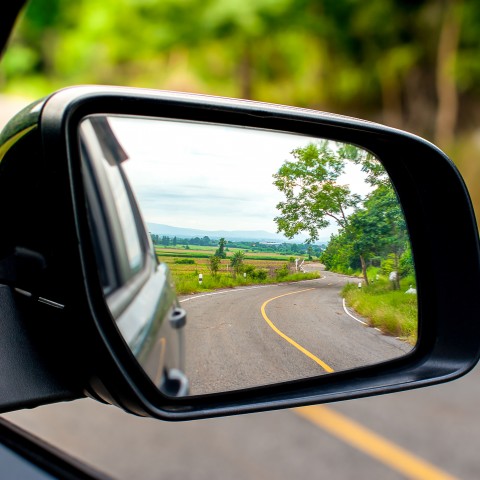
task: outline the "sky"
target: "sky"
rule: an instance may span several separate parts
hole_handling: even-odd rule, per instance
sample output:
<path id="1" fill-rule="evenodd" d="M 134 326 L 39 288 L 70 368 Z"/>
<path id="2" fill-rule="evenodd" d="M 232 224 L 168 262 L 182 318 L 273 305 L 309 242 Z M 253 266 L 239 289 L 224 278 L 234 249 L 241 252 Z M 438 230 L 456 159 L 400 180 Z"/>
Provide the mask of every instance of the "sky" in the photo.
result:
<path id="1" fill-rule="evenodd" d="M 136 196 L 146 222 L 165 224 L 172 226 L 205 230 L 262 230 L 273 233 L 277 231 L 274 219 L 279 213 L 275 206 L 284 197 L 273 184 L 273 177 L 285 160 L 292 160 L 291 150 L 307 145 L 320 139 L 295 134 L 225 125 L 131 117 L 109 117 L 110 125 L 129 157 L 122 165 Z M 365 196 L 371 189 L 359 167 L 347 161 L 346 173 L 339 178 L 339 183 L 349 184 L 352 192 Z M 328 239 L 338 229 L 332 225 L 320 233 L 320 238 Z"/>

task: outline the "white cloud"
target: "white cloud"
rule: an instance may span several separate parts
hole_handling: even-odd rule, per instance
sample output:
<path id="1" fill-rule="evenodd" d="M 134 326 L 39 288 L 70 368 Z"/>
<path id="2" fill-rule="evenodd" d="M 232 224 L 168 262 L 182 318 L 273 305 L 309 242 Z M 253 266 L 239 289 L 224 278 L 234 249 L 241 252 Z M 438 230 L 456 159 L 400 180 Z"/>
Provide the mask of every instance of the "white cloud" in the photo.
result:
<path id="1" fill-rule="evenodd" d="M 134 190 L 146 221 L 181 227 L 211 230 L 263 230 L 275 232 L 276 226 L 273 220 L 278 213 L 275 207 L 283 198 L 273 183 L 273 177 L 285 160 L 291 160 L 291 151 L 318 139 L 310 137 L 264 130 L 181 121 L 159 120 L 140 118 L 112 117 L 109 122 L 129 157 L 123 167 Z M 340 179 L 340 183 L 349 183 L 353 191 L 362 195 L 368 193 L 370 186 L 365 183 L 365 176 L 358 167 L 348 162 L 346 172 Z M 334 225 L 321 232 L 321 237 L 328 237 L 337 230 Z"/>

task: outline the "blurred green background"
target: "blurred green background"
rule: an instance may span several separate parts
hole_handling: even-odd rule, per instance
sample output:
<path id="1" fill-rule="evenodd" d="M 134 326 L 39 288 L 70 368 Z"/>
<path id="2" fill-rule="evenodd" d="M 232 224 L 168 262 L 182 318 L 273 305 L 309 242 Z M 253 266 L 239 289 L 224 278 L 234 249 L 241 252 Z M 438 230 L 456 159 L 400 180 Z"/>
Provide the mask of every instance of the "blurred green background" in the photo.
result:
<path id="1" fill-rule="evenodd" d="M 24 12 L 0 68 L 0 92 L 35 99 L 64 86 L 87 83 L 124 85 L 215 94 L 312 108 L 369 119 L 416 133 L 436 143 L 454 159 L 465 177 L 475 203 L 480 211 L 480 7 L 477 0 L 427 0 L 421 1 L 357 0 L 104 0 L 33 0 Z"/>

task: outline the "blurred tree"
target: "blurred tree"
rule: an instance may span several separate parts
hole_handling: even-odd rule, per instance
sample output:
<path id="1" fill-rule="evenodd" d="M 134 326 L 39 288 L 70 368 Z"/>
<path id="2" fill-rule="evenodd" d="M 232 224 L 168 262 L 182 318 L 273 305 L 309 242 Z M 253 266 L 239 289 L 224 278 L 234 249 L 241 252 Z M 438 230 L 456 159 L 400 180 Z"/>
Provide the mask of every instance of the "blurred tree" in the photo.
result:
<path id="1" fill-rule="evenodd" d="M 208 267 L 212 275 L 212 276 L 216 276 L 221 265 L 221 258 L 215 255 L 213 255 L 209 257 L 208 263 Z"/>
<path id="2" fill-rule="evenodd" d="M 233 255 L 230 261 L 230 265 L 232 266 L 233 270 L 233 275 L 235 278 L 237 274 L 241 273 L 243 267 L 245 256 L 245 252 L 241 250 L 237 250 Z"/>
<path id="3" fill-rule="evenodd" d="M 227 242 L 222 236 L 219 241 L 217 250 L 215 251 L 214 256 L 215 256 L 221 259 L 225 259 L 227 256 L 225 252 L 225 249 Z"/>
<path id="4" fill-rule="evenodd" d="M 459 131 L 471 131 L 480 124 L 480 116 L 476 112 L 480 99 L 480 36 L 480 3 L 475 0 L 369 0 L 222 0 L 105 0 L 101 2 L 94 0 L 31 0 L 3 63 L 3 88 L 39 95 L 72 83 L 120 84 L 211 93 L 324 109 L 381 121 L 390 125 L 407 129 L 428 137 L 448 148 Z"/>

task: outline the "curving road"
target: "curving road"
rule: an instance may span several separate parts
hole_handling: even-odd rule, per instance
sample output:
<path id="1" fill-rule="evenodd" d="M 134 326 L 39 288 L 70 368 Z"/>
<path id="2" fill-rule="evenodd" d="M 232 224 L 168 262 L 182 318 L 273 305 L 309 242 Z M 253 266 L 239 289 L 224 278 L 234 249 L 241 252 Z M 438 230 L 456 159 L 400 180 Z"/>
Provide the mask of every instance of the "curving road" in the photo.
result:
<path id="1" fill-rule="evenodd" d="M 188 315 L 186 333 L 186 372 L 191 384 L 191 394 L 199 394 L 238 389 L 317 376 L 330 372 L 343 370 L 381 362 L 404 355 L 410 351 L 411 345 L 388 336 L 354 319 L 367 322 L 356 314 L 347 314 L 339 292 L 346 283 L 359 280 L 328 272 L 322 272 L 322 279 L 294 283 L 249 287 L 184 297 L 180 300 Z"/>

